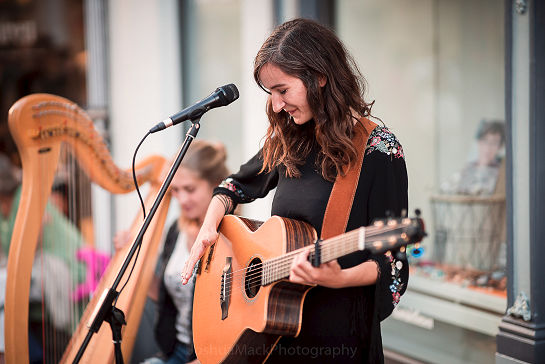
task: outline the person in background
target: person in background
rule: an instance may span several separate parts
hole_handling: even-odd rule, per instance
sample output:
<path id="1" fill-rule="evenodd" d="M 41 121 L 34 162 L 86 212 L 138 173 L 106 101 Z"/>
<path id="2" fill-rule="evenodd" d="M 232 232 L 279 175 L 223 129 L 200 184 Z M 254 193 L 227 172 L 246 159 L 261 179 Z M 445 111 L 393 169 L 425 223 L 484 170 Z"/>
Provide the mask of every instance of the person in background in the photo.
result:
<path id="1" fill-rule="evenodd" d="M 154 333 L 155 339 L 161 351 L 160 355 L 144 360 L 145 364 L 157 364 L 161 363 L 176 364 L 197 362 L 193 348 L 192 323 L 192 315 L 194 283 L 192 279 L 189 284 L 182 286 L 180 282 L 181 271 L 184 263 L 188 256 L 192 245 L 196 238 L 212 196 L 214 188 L 229 174 L 226 164 L 226 152 L 223 145 L 195 139 L 190 146 L 171 184 L 170 189 L 171 196 L 177 201 L 180 209 L 180 216 L 169 228 L 166 235 L 162 252 L 158 262 L 158 276 L 151 288 L 158 288 L 157 292 L 150 295 L 157 298 Z"/>
<path id="2" fill-rule="evenodd" d="M 29 331 L 30 362 L 41 362 L 43 353 L 49 359 L 59 360 L 71 336 L 71 322 L 74 318 L 71 308 L 71 296 L 73 287 L 85 280 L 85 265 L 75 259 L 75 251 L 83 245 L 84 241 L 78 229 L 51 203 L 47 203 L 42 221 L 40 234 L 31 276 L 30 288 Z M 10 159 L 5 154 L 0 154 L 0 267 L 1 271 L 0 286 L 3 307 L 6 286 L 5 273 L 13 229 L 21 195 L 21 171 L 11 163 Z M 4 338 L 0 337 L 2 352 L 4 344 Z M 1 314 L 1 325 L 3 328 L 3 308 Z M 42 333 L 47 333 L 44 338 Z"/>
<path id="3" fill-rule="evenodd" d="M 261 47 L 254 61 L 254 78 L 259 87 L 269 94 L 266 106 L 269 124 L 263 147 L 258 153 L 217 188 L 183 271 L 183 283 L 190 284 L 195 264 L 205 251 L 218 237 L 217 229 L 224 215 L 231 212 L 237 204 L 250 202 L 276 188 L 271 214 L 304 221 L 311 224 L 320 236 L 326 207 L 336 178 L 345 175 L 347 168 L 361 169 L 346 231 L 371 224 L 374 219 L 406 214 L 408 205 L 408 183 L 403 149 L 395 135 L 388 129 L 369 120 L 372 104 L 364 101 L 365 81 L 342 43 L 330 29 L 309 19 L 295 19 L 278 26 Z M 304 302 L 301 333 L 296 337 L 281 337 L 266 363 L 383 363 L 380 322 L 390 314 L 404 292 L 408 281 L 408 265 L 406 257 L 383 253 L 372 255 L 367 251 L 360 251 L 314 268 L 308 260 L 308 251 L 294 258 L 288 280 L 296 283 L 318 285 L 309 291 Z M 356 128 L 371 128 L 370 136 L 361 145 L 353 142 Z M 363 165 L 356 160 L 358 150 L 364 153 Z"/>
<path id="4" fill-rule="evenodd" d="M 459 172 L 455 174 L 447 181 L 442 184 L 441 188 L 441 192 L 451 194 L 480 195 L 490 195 L 494 193 L 500 172 L 502 160 L 500 156 L 500 152 L 505 142 L 505 122 L 497 120 L 483 120 L 480 124 L 476 135 L 477 143 L 477 158 L 469 163 Z"/>

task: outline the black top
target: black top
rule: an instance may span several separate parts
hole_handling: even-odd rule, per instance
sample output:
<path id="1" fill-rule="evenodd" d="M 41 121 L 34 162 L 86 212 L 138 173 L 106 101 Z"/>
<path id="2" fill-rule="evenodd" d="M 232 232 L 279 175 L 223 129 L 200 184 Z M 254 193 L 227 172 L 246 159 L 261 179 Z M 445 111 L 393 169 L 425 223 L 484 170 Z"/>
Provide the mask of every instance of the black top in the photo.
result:
<path id="1" fill-rule="evenodd" d="M 282 338 L 267 362 L 307 362 L 311 361 L 332 363 L 363 362 L 375 363 L 383 361 L 380 327 L 380 321 L 388 317 L 406 288 L 408 280 L 408 264 L 405 257 L 394 253 L 372 255 L 367 251 L 352 253 L 338 260 L 342 268 L 352 267 L 370 259 L 377 262 L 379 269 L 379 277 L 376 285 L 335 289 L 318 286 L 310 290 L 304 302 L 302 331 L 297 338 Z M 261 151 L 215 189 L 215 194 L 227 194 L 236 204 L 250 202 L 265 195 L 276 187 L 271 214 L 309 222 L 320 235 L 325 210 L 334 183 L 324 180 L 315 162 L 319 150 L 317 145 L 307 158 L 305 164 L 300 166 L 301 178 L 290 178 L 285 176 L 285 167 L 280 166 L 268 173 L 259 173 L 263 163 Z M 408 206 L 408 182 L 403 150 L 398 140 L 387 128 L 377 126 L 371 134 L 365 147 L 364 160 L 346 231 L 350 231 L 362 226 L 370 225 L 374 219 L 405 214 Z"/>

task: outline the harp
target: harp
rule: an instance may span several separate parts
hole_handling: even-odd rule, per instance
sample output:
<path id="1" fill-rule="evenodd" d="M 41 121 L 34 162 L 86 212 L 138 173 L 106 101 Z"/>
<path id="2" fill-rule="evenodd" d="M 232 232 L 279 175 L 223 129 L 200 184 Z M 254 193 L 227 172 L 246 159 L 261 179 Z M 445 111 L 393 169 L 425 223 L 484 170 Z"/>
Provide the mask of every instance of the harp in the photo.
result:
<path id="1" fill-rule="evenodd" d="M 113 194 L 130 193 L 134 188 L 130 171 L 122 170 L 114 164 L 104 141 L 96 131 L 89 116 L 75 104 L 62 97 L 46 94 L 34 94 L 25 97 L 16 102 L 9 111 L 9 128 L 18 147 L 22 164 L 22 181 L 20 202 L 14 225 L 8 259 L 5 310 L 5 356 L 8 363 L 29 363 L 29 304 L 32 272 L 35 254 L 39 246 L 40 235 L 56 170 L 63 149 L 68 150 L 90 181 Z M 127 282 L 115 305 L 125 313 L 126 325 L 123 330 L 122 352 L 127 361 L 130 356 L 155 266 L 159 244 L 167 214 L 169 199 L 165 199 L 159 208 L 144 237 L 131 277 L 128 281 L 129 268 L 121 281 Z M 88 304 L 75 314 L 76 322 L 71 328 L 69 344 L 52 361 L 58 361 L 62 354 L 61 362 L 72 362 L 88 331 L 87 323 L 103 291 L 110 288 L 132 244 L 128 244 L 113 255 Z M 80 363 L 113 362 L 114 354 L 110 327 L 105 323 L 93 336 Z M 145 200 L 146 207 L 150 207 L 161 184 L 159 179 L 166 161 L 163 157 L 151 156 L 138 164 L 136 174 L 139 185 L 149 183 L 148 196 Z M 131 232 L 134 239 L 144 219 L 141 211 L 132 223 Z M 86 228 L 81 228 L 83 239 L 82 246 L 92 248 L 92 234 L 85 233 Z M 49 335 L 45 331 L 44 338 Z"/>

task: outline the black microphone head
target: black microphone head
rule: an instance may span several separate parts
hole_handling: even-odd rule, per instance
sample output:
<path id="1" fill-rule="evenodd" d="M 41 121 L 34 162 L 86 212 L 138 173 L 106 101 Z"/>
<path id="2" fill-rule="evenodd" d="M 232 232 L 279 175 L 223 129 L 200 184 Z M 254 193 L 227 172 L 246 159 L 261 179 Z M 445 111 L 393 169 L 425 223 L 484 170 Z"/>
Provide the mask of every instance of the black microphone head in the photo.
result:
<path id="1" fill-rule="evenodd" d="M 230 84 L 219 87 L 216 91 L 221 101 L 221 106 L 224 106 L 229 104 L 239 98 L 239 93 L 237 87 L 233 84 Z"/>

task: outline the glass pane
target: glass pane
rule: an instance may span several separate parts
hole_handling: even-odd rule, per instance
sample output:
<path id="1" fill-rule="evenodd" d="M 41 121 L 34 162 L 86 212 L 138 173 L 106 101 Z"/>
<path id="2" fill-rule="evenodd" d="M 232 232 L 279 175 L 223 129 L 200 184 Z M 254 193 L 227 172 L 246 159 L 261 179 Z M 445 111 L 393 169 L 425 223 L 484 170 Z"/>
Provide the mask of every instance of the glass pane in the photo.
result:
<path id="1" fill-rule="evenodd" d="M 191 0 L 184 3 L 183 33 L 184 47 L 182 55 L 184 65 L 183 82 L 184 103 L 188 106 L 208 95 L 218 87 L 232 83 L 239 86 L 242 80 L 241 69 L 242 65 L 240 33 L 241 13 L 240 1 L 234 0 L 211 1 L 207 0 Z M 242 104 L 240 100 L 220 110 L 213 110 L 203 116 L 199 138 L 220 141 L 226 146 L 228 153 L 228 163 L 231 170 L 237 170 L 242 159 L 241 120 Z"/>
<path id="2" fill-rule="evenodd" d="M 506 305 L 505 242 L 504 94 L 504 4 L 491 0 L 388 1 L 362 0 L 337 2 L 337 31 L 354 56 L 368 82 L 368 100 L 377 100 L 372 113 L 381 118 L 399 138 L 404 147 L 409 176 L 409 207 L 422 209 L 429 235 L 423 242 L 424 254 L 418 258 L 411 258 L 411 275 L 407 292 L 391 318 L 382 323 L 385 348 L 419 359 L 434 362 L 494 362 L 495 335 Z"/>

